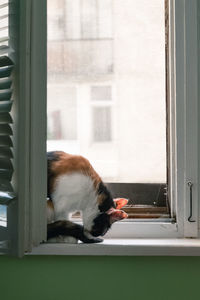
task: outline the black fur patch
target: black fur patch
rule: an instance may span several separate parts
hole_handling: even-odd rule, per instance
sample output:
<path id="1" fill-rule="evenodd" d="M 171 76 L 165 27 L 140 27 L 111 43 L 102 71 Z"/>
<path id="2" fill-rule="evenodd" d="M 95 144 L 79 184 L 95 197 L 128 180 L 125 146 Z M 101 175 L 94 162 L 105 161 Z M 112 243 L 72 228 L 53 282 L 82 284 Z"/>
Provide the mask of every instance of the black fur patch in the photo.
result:
<path id="1" fill-rule="evenodd" d="M 91 231 L 91 234 L 96 237 L 105 235 L 107 231 L 108 231 L 111 226 L 110 220 L 110 216 L 108 214 L 104 213 L 100 213 L 93 221 L 94 224 Z"/>
<path id="2" fill-rule="evenodd" d="M 47 239 L 48 239 L 59 236 L 59 235 L 66 236 L 71 236 L 76 238 L 80 240 L 84 243 L 98 243 L 103 241 L 102 239 L 94 237 L 95 238 L 89 238 L 85 235 L 84 231 L 84 227 L 82 225 L 76 224 L 70 221 L 64 220 L 60 221 L 57 221 L 53 223 L 51 223 L 47 225 Z"/>
<path id="3" fill-rule="evenodd" d="M 99 206 L 99 208 L 100 212 L 104 212 L 108 211 L 111 207 L 115 207 L 115 203 L 114 202 L 111 194 L 107 187 L 105 186 L 103 182 L 102 181 L 99 185 L 97 192 L 97 194 L 102 196 L 103 200 L 102 202 Z"/>

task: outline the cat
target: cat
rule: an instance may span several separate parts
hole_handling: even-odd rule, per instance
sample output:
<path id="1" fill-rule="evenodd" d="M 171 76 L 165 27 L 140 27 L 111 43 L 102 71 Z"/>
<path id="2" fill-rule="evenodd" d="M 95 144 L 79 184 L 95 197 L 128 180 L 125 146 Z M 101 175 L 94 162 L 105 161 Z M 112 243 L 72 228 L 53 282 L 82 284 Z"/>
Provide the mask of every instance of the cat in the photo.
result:
<path id="1" fill-rule="evenodd" d="M 127 218 L 127 214 L 123 211 L 119 209 L 126 204 L 129 200 L 122 198 L 113 199 L 110 192 L 101 179 L 88 160 L 81 156 L 68 154 L 60 151 L 47 152 L 48 168 L 48 180 L 47 195 L 49 199 L 47 202 L 47 239 L 50 241 L 58 241 L 75 243 L 79 240 L 85 243 L 96 243 L 104 241 L 98 236 L 104 236 L 114 222 Z M 77 224 L 68 220 L 71 215 L 75 211 L 80 211 L 83 219 L 83 225 Z"/>

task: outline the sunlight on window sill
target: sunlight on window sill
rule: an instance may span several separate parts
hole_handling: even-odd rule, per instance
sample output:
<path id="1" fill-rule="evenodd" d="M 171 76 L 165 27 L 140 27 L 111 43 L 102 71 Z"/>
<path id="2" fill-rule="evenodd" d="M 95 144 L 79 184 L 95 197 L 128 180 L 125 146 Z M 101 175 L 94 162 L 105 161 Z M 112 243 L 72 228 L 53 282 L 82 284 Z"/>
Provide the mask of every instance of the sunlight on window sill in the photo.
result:
<path id="1" fill-rule="evenodd" d="M 59 243 L 55 244 L 51 243 L 45 243 L 36 248 L 33 248 L 33 251 L 28 255 L 87 255 L 118 256 L 155 256 L 159 255 L 166 256 L 200 256 L 200 239 L 105 239 L 103 243 L 97 244 L 69 244 Z"/>

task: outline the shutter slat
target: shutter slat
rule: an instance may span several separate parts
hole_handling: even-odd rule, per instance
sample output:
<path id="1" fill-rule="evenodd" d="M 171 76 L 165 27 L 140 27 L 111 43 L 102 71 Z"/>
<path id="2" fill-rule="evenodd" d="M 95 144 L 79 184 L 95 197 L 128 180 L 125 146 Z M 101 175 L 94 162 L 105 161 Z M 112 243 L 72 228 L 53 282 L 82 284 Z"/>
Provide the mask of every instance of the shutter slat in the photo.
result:
<path id="1" fill-rule="evenodd" d="M 16 197 L 15 193 L 14 192 L 4 191 L 0 191 L 0 204 L 3 205 L 9 205 Z"/>
<path id="2" fill-rule="evenodd" d="M 9 54 L 13 53 L 14 51 L 12 48 L 7 45 L 0 45 L 0 55 Z"/>
<path id="3" fill-rule="evenodd" d="M 7 66 L 9 67 L 0 68 L 0 78 L 2 78 L 9 77 L 11 74 L 11 72 L 13 68 L 13 66 Z"/>
<path id="4" fill-rule="evenodd" d="M 3 245 L 2 241 L 6 240 L 8 237 L 8 231 L 7 227 L 1 226 L 0 227 L 0 238 L 1 236 L 0 248 L 0 250 Z"/>
<path id="5" fill-rule="evenodd" d="M 8 16 L 10 15 L 6 14 L 1 16 L 0 14 L 0 20 L 7 19 L 8 19 Z"/>
<path id="6" fill-rule="evenodd" d="M 13 188 L 10 182 L 6 180 L 4 180 L 2 179 L 0 183 L 0 187 L 1 191 L 8 192 L 6 193 L 12 194 L 14 192 L 13 189 Z"/>
<path id="7" fill-rule="evenodd" d="M 9 113 L 0 113 L 0 124 L 12 124 L 13 122 L 13 121 Z"/>
<path id="8" fill-rule="evenodd" d="M 12 105 L 13 101 L 0 101 L 0 113 L 3 112 L 10 112 Z"/>
<path id="9" fill-rule="evenodd" d="M 8 3 L 3 3 L 5 4 L 0 4 L 0 9 L 5 8 L 3 7 L 8 7 Z"/>
<path id="10" fill-rule="evenodd" d="M 0 136 L 11 135 L 13 135 L 12 128 L 11 129 L 10 125 L 6 124 L 0 124 Z"/>
<path id="11" fill-rule="evenodd" d="M 9 39 L 6 35 L 5 37 L 0 38 L 0 45 L 8 45 Z M 1 19 L 0 18 L 0 20 L 1 20 Z"/>
<path id="12" fill-rule="evenodd" d="M 0 101 L 9 100 L 11 99 L 12 91 L 13 90 L 9 89 L 7 90 L 0 90 Z"/>
<path id="13" fill-rule="evenodd" d="M 4 179 L 11 181 L 13 173 L 13 170 L 5 168 L 6 169 L 4 169 L 0 167 L 0 178 L 1 180 Z"/>
<path id="14" fill-rule="evenodd" d="M 0 80 L 0 90 L 9 89 L 10 88 L 12 84 L 12 80 L 9 78 L 4 79 Z"/>
<path id="15" fill-rule="evenodd" d="M 3 37 L 8 37 L 9 33 L 9 27 L 7 22 L 4 21 L 6 20 L 0 20 L 0 36 Z M 7 41 L 6 44 L 8 44 Z"/>
<path id="16" fill-rule="evenodd" d="M 9 66 L 13 66 L 13 62 L 12 61 L 8 56 L 1 56 L 0 59 L 0 68 Z M 0 42 L 1 44 L 1 40 L 0 38 Z"/>
<path id="17" fill-rule="evenodd" d="M 0 252 L 3 253 L 7 253 L 9 248 L 9 241 L 7 240 L 3 241 L 0 241 Z M 9 238 L 8 237 L 8 234 L 5 235 L 7 236 L 5 239 Z"/>
<path id="18" fill-rule="evenodd" d="M 5 169 L 6 168 L 10 170 L 13 170 L 13 167 L 10 159 L 6 159 L 0 158 L 0 169 Z"/>
<path id="19" fill-rule="evenodd" d="M 6 168 L 10 170 L 13 170 L 13 166 L 11 160 L 9 159 L 0 158 L 0 169 L 5 169 Z"/>
<path id="20" fill-rule="evenodd" d="M 9 26 L 1 26 L 0 24 L 0 31 L 7 30 L 8 31 Z"/>
<path id="21" fill-rule="evenodd" d="M 11 181 L 13 172 L 13 166 L 10 159 L 0 158 L 0 177 L 1 181 L 2 179 L 6 180 Z M 2 190 L 3 189 L 0 189 L 0 193 Z"/>
<path id="22" fill-rule="evenodd" d="M 4 147 L 0 146 L 0 158 L 11 158 L 9 159 L 13 158 L 13 154 L 11 149 L 8 147 Z"/>
<path id="23" fill-rule="evenodd" d="M 10 136 L 2 136 L 0 139 L 0 146 L 11 147 L 13 147 L 13 144 L 11 139 Z"/>

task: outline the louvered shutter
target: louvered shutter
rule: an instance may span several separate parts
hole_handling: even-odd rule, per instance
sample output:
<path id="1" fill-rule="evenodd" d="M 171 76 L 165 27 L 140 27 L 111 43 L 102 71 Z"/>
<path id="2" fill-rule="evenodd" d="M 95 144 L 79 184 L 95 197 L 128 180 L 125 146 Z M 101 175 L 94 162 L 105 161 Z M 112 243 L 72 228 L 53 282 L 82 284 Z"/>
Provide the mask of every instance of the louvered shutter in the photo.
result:
<path id="1" fill-rule="evenodd" d="M 11 18 L 14 13 L 13 9 L 14 5 L 13 1 L 1 0 L 0 3 L 0 211 L 2 218 L 0 218 L 1 222 L 0 225 L 0 252 L 9 252 L 10 240 L 6 217 L 7 206 L 9 206 L 11 202 L 15 200 L 15 194 L 12 185 L 13 165 L 12 161 L 13 157 L 13 149 L 12 134 L 13 136 L 12 125 L 13 121 L 12 120 L 11 113 L 13 100 L 12 93 L 13 95 L 12 78 L 12 73 L 14 66 L 14 64 L 11 58 L 14 49 L 11 49 L 10 44 L 10 36 Z"/>
<path id="2" fill-rule="evenodd" d="M 0 0 L 0 251 L 14 255 L 21 256 L 26 252 L 37 246 L 46 239 L 46 187 L 47 183 L 46 174 L 46 86 L 46 39 L 47 35 L 46 30 L 46 0 Z M 7 207 L 7 220 L 2 221 L 1 216 L 5 219 L 6 211 L 5 207 Z"/>

